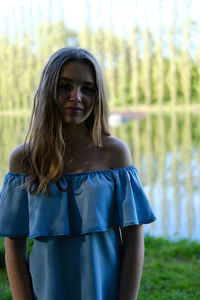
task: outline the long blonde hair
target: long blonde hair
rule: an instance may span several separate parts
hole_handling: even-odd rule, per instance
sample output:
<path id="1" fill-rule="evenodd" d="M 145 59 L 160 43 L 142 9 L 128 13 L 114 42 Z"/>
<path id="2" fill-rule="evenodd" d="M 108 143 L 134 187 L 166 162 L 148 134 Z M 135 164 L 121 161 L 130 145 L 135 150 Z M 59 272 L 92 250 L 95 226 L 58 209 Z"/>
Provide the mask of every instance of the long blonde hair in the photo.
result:
<path id="1" fill-rule="evenodd" d="M 63 172 L 63 161 L 66 145 L 63 136 L 63 121 L 57 105 L 57 86 L 60 72 L 63 65 L 70 61 L 78 60 L 88 63 L 94 71 L 97 90 L 97 94 L 94 105 L 93 111 L 86 121 L 86 125 L 91 134 L 93 143 L 97 147 L 102 147 L 102 135 L 110 135 L 108 128 L 108 112 L 106 90 L 101 69 L 95 57 L 87 50 L 82 48 L 66 47 L 55 52 L 49 59 L 42 72 L 40 81 L 34 97 L 34 102 L 28 131 L 24 142 L 24 146 L 26 171 L 28 171 L 29 177 L 27 185 L 31 194 L 35 194 L 41 192 L 46 195 L 50 195 L 50 181 L 57 184 L 59 189 L 63 191 L 59 184 L 59 180 Z"/>

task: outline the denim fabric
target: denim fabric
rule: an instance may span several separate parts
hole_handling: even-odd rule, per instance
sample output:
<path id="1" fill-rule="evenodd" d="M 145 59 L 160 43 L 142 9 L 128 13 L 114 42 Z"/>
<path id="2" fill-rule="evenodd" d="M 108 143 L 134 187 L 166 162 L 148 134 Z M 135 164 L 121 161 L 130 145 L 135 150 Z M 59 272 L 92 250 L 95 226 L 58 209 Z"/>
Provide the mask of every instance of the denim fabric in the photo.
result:
<path id="1" fill-rule="evenodd" d="M 0 195 L 0 236 L 7 236 L 14 237 L 27 236 L 35 239 L 29 261 L 29 265 L 36 300 L 117 300 L 122 244 L 120 228 L 131 225 L 143 224 L 152 222 L 156 219 L 139 180 L 137 169 L 133 166 L 123 168 L 77 173 L 67 173 L 62 175 L 59 183 L 61 187 L 68 188 L 66 192 L 61 192 L 56 184 L 51 184 L 51 196 L 46 196 L 40 193 L 32 197 L 27 188 L 19 188 L 27 179 L 27 174 L 7 172 Z"/>

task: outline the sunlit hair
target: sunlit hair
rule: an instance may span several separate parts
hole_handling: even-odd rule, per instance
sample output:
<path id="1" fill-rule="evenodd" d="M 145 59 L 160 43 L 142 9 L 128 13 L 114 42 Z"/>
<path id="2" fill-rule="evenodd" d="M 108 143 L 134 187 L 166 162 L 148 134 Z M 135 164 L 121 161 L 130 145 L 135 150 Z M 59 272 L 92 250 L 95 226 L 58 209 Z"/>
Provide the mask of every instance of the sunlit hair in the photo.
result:
<path id="1" fill-rule="evenodd" d="M 63 157 L 67 146 L 63 136 L 63 120 L 57 104 L 57 99 L 58 81 L 61 70 L 64 65 L 71 61 L 82 61 L 87 63 L 92 67 L 97 90 L 92 113 L 85 122 L 88 129 L 91 134 L 93 144 L 98 147 L 102 147 L 102 135 L 110 135 L 107 122 L 108 114 L 107 99 L 105 86 L 101 69 L 95 57 L 87 50 L 82 48 L 66 47 L 55 52 L 49 59 L 42 72 L 40 82 L 35 94 L 33 107 L 28 131 L 24 142 L 25 158 L 29 178 L 27 185 L 31 194 L 35 194 L 41 192 L 46 195 L 50 195 L 50 181 L 57 184 L 60 190 L 62 190 L 59 184 L 59 180 L 63 172 Z"/>

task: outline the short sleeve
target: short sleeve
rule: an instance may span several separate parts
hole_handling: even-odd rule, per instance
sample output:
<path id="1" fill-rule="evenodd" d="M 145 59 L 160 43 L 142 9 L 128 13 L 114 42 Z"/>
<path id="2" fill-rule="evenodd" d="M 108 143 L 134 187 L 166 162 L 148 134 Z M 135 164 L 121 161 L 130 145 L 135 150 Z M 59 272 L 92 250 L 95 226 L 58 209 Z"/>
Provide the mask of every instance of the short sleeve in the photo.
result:
<path id="1" fill-rule="evenodd" d="M 27 177 L 23 174 L 8 172 L 4 179 L 3 186 L 0 193 L 0 236 L 9 237 L 21 237 L 29 235 L 29 219 L 28 206 L 27 189 L 19 187 L 24 184 Z"/>
<path id="2" fill-rule="evenodd" d="M 122 169 L 118 172 L 114 173 L 116 184 L 116 196 L 118 208 L 119 220 L 120 227 L 124 227 L 130 225 L 134 225 L 145 224 L 150 223 L 156 220 L 156 218 L 152 210 L 151 206 L 147 197 L 144 191 L 139 178 L 137 169 L 133 166 L 126 168 Z"/>
<path id="3" fill-rule="evenodd" d="M 94 232 L 98 232 L 105 231 L 112 227 L 122 227 L 149 223 L 156 220 L 150 204 L 140 182 L 137 169 L 133 166 L 123 168 L 71 174 L 63 175 L 59 183 L 68 188 L 64 193 L 54 183 L 50 196 L 46 196 L 40 193 L 36 195 L 32 195 L 28 192 L 28 188 L 19 187 L 26 182 L 27 176 L 21 173 L 15 173 L 9 172 L 5 177 L 2 189 L 0 195 L 0 236 L 18 237 L 27 236 L 31 238 L 42 236 L 53 236 L 62 235 L 71 236 L 79 234 L 88 234 Z"/>

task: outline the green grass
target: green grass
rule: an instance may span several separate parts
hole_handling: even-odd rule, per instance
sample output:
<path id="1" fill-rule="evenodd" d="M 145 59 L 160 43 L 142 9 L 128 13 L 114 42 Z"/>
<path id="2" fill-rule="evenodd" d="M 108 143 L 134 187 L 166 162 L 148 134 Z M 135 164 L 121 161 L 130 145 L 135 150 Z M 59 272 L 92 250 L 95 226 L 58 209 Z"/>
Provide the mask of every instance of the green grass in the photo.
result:
<path id="1" fill-rule="evenodd" d="M 4 248 L 4 239 L 2 238 L 0 238 L 0 269 L 4 268 L 5 266 L 5 261 L 4 257 L 5 253 Z M 0 281 L 1 283 L 1 279 Z M 1 300 L 1 297 L 0 299 Z"/>
<path id="2" fill-rule="evenodd" d="M 145 239 L 145 257 L 142 280 L 138 300 L 196 300 L 200 300 L 200 244 L 196 242 L 188 240 L 183 240 L 176 242 L 172 242 L 162 238 L 155 238 L 147 236 Z M 12 299 L 10 293 L 5 269 L 1 263 L 0 276 L 0 300 L 8 300 Z M 0 240 L 0 262 L 4 261 L 3 254 L 4 256 L 2 238 Z M 32 248 L 30 244 L 29 249 Z"/>
<path id="3" fill-rule="evenodd" d="M 12 298 L 8 283 L 7 275 L 5 269 L 1 269 L 0 272 L 0 300 L 12 300 Z"/>
<path id="4" fill-rule="evenodd" d="M 168 300 L 184 300 L 186 299 L 191 300 L 200 299 L 200 244 L 187 240 L 182 240 L 177 242 L 173 242 L 160 238 L 145 237 L 145 247 L 146 249 L 143 273 L 138 300 L 155 300 L 159 299 Z"/>

